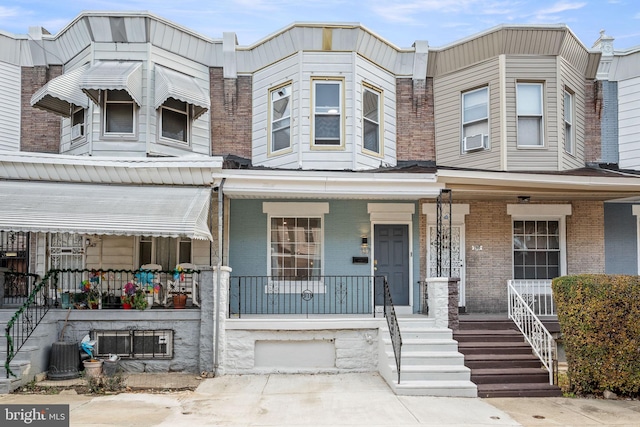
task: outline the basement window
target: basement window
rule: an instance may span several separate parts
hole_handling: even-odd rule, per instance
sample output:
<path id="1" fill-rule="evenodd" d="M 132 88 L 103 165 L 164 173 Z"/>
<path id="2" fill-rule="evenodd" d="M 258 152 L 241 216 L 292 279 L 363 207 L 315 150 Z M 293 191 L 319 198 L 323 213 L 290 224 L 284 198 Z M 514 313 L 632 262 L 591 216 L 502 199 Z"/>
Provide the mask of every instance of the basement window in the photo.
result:
<path id="1" fill-rule="evenodd" d="M 110 355 L 117 355 L 122 358 L 141 359 L 171 359 L 173 356 L 173 330 L 93 330 L 91 334 L 92 339 L 96 341 L 94 348 L 96 357 L 107 357 Z"/>

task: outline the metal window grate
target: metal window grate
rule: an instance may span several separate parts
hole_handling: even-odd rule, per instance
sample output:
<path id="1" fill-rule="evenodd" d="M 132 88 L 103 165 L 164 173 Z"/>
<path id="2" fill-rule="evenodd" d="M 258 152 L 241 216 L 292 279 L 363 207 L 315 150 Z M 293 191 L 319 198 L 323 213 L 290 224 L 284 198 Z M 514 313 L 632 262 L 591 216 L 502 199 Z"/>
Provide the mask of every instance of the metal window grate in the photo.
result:
<path id="1" fill-rule="evenodd" d="M 92 339 L 96 341 L 95 349 L 97 357 L 112 355 L 114 354 L 124 358 L 141 359 L 169 359 L 173 357 L 173 330 L 95 330 L 91 333 Z"/>

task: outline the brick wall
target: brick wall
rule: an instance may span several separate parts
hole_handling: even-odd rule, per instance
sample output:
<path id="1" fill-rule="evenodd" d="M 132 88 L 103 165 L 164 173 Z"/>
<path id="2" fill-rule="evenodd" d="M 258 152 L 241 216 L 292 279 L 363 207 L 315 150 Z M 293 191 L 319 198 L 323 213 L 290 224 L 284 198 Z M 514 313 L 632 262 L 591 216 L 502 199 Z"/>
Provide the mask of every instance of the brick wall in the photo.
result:
<path id="1" fill-rule="evenodd" d="M 465 267 L 466 308 L 468 313 L 507 313 L 507 281 L 512 279 L 512 217 L 507 214 L 507 201 L 469 201 L 469 213 L 465 219 Z M 566 218 L 567 274 L 594 273 L 604 273 L 604 206 L 603 202 L 575 201 L 572 204 L 572 214 Z M 420 259 L 421 278 L 426 276 L 427 223 L 424 215 L 420 217 Z M 472 246 L 482 246 L 482 250 L 472 250 Z"/>
<path id="2" fill-rule="evenodd" d="M 572 205 L 572 215 L 567 217 L 567 274 L 605 273 L 604 217 L 604 202 L 574 201 Z"/>
<path id="3" fill-rule="evenodd" d="M 396 89 L 397 103 L 396 118 L 397 122 L 396 129 L 397 160 L 435 160 L 435 135 L 434 114 L 433 81 L 430 77 L 425 80 L 415 80 L 408 78 L 401 78 L 396 80 Z"/>
<path id="4" fill-rule="evenodd" d="M 30 99 L 34 92 L 40 88 L 50 80 L 62 74 L 62 66 L 37 66 L 35 67 L 22 67 L 21 74 L 22 83 L 21 94 L 21 151 L 52 153 L 59 153 L 60 147 L 61 123 L 60 117 L 52 113 L 48 112 L 32 107 L 30 103 Z"/>
<path id="5" fill-rule="evenodd" d="M 240 76 L 235 79 L 224 79 L 222 68 L 210 68 L 211 101 L 211 138 L 212 156 L 230 154 L 249 159 L 251 158 L 252 128 L 252 89 L 251 76 Z"/>
<path id="6" fill-rule="evenodd" d="M 600 162 L 602 158 L 601 147 L 601 125 L 603 101 L 603 97 L 602 82 L 598 81 L 587 81 L 585 84 L 585 162 Z"/>

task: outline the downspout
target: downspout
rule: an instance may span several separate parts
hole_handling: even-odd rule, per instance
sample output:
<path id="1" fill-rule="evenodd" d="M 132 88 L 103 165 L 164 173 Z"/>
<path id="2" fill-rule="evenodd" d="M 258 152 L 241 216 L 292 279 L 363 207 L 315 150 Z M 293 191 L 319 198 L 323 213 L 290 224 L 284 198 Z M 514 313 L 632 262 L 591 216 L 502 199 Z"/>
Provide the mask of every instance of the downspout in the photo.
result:
<path id="1" fill-rule="evenodd" d="M 214 355 L 214 377 L 217 376 L 219 364 L 218 362 L 219 344 L 219 337 L 220 323 L 219 319 L 220 309 L 221 283 L 221 272 L 223 252 L 223 189 L 226 177 L 222 179 L 218 188 L 218 256 L 216 273 L 217 279 L 217 283 L 214 320 L 215 328 Z"/>

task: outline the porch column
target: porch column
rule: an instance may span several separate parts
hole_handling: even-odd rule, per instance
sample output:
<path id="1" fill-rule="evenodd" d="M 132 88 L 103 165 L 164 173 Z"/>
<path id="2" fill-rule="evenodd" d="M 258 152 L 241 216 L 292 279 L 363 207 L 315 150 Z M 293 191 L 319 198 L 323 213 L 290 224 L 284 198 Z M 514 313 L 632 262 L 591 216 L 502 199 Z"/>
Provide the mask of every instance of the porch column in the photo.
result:
<path id="1" fill-rule="evenodd" d="M 429 317 L 434 318 L 437 327 L 445 328 L 458 329 L 459 320 L 458 319 L 458 286 L 459 278 L 440 277 L 426 278 L 428 295 L 429 313 Z"/>
<path id="2" fill-rule="evenodd" d="M 212 353 L 214 361 L 217 359 L 217 371 L 219 375 L 224 375 L 225 358 L 226 350 L 226 320 L 228 316 L 228 299 L 231 268 L 226 266 L 222 266 L 218 275 L 217 266 L 213 270 L 213 293 L 214 301 L 213 308 L 214 328 L 212 336 L 213 340 L 213 349 Z M 216 317 L 216 306 L 218 311 L 218 316 Z M 217 349 L 218 355 L 213 354 Z M 220 284 L 218 284 L 218 276 L 220 279 Z M 219 300 L 215 300 L 219 295 Z M 214 371 L 216 368 L 214 365 Z"/>

